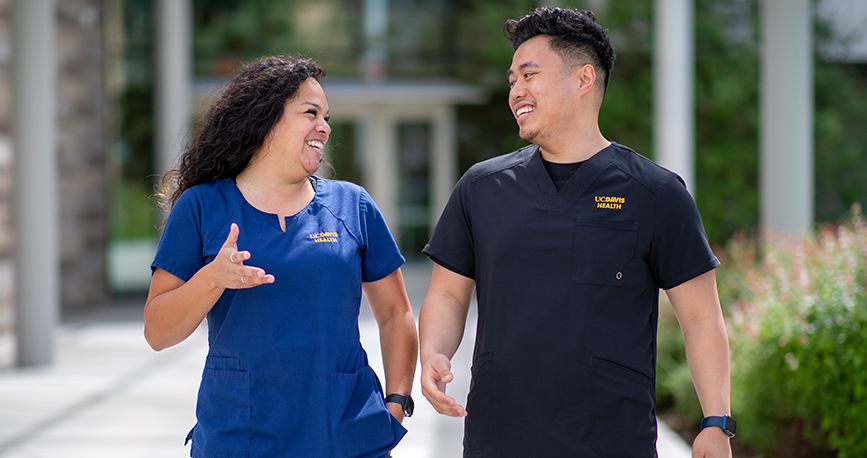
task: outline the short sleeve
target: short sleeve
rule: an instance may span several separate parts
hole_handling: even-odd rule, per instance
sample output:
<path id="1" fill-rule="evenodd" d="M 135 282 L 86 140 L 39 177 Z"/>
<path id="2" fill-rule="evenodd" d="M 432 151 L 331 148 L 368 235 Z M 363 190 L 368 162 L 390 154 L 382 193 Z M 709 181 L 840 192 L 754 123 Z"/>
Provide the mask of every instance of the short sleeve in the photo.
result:
<path id="1" fill-rule="evenodd" d="M 438 264 L 452 271 L 468 278 L 475 278 L 474 261 L 474 249 L 470 211 L 470 202 L 469 195 L 472 182 L 471 173 L 473 169 L 470 169 L 458 182 L 452 194 L 435 227 L 430 240 L 423 250 L 425 254 Z"/>
<path id="2" fill-rule="evenodd" d="M 664 185 L 657 197 L 654 233 L 650 256 L 650 261 L 654 274 L 662 289 L 670 289 L 709 271 L 720 265 L 709 245 L 699 212 L 692 197 L 678 178 L 674 174 Z"/>
<path id="3" fill-rule="evenodd" d="M 166 220 L 151 269 L 160 268 L 182 279 L 186 282 L 205 265 L 203 250 L 201 223 L 201 206 L 194 193 L 188 190 L 179 197 Z"/>
<path id="4" fill-rule="evenodd" d="M 362 269 L 362 282 L 372 282 L 385 278 L 399 268 L 405 261 L 380 211 L 373 200 L 363 188 L 360 194 L 360 219 L 362 238 L 362 251 L 361 255 Z"/>

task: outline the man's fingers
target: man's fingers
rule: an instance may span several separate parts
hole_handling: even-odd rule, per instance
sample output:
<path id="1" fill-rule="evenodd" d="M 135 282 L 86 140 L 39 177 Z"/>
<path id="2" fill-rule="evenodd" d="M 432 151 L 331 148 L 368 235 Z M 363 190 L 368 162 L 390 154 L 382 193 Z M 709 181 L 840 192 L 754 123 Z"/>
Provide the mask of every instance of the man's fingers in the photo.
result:
<path id="1" fill-rule="evenodd" d="M 454 377 L 447 367 L 440 365 L 439 371 L 433 365 L 429 365 L 423 372 L 422 377 L 422 393 L 435 409 L 439 413 L 446 415 L 459 417 L 467 415 L 463 407 L 457 404 L 454 398 L 445 394 L 445 388 L 446 384 L 452 381 Z"/>

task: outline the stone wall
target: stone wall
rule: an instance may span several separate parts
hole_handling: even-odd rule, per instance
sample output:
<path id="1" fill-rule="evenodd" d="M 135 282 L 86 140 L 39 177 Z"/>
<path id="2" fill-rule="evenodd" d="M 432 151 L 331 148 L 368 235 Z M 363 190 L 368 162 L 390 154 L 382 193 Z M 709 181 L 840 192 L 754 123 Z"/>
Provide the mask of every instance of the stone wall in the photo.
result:
<path id="1" fill-rule="evenodd" d="M 106 269 L 106 253 L 108 238 L 108 200 L 106 180 L 106 157 L 108 141 L 106 128 L 108 103 L 105 86 L 105 49 L 103 31 L 103 13 L 105 0 L 57 0 L 59 98 L 58 103 L 58 151 L 60 206 L 61 292 L 63 311 L 92 307 L 108 300 L 108 291 Z"/>
<path id="2" fill-rule="evenodd" d="M 57 5 L 57 48 L 58 70 L 57 133 L 59 193 L 61 300 L 63 311 L 87 308 L 99 305 L 109 299 L 106 271 L 106 250 L 108 239 L 108 200 L 105 169 L 107 142 L 106 125 L 108 105 L 104 81 L 105 49 L 103 35 L 103 13 L 105 0 L 58 0 Z M 13 231 L 11 215 L 13 178 L 12 105 L 12 0 L 0 0 L 0 334 L 11 331 L 14 326 Z"/>

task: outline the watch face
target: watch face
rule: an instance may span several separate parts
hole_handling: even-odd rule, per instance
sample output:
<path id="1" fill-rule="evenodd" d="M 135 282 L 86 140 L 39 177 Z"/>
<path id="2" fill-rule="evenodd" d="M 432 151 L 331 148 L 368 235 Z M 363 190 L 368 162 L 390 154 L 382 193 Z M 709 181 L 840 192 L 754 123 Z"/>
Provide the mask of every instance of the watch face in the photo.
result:
<path id="1" fill-rule="evenodd" d="M 406 401 L 404 406 L 404 410 L 405 414 L 409 417 L 413 415 L 414 409 L 414 402 L 411 396 L 407 396 Z"/>
<path id="2" fill-rule="evenodd" d="M 736 422 L 730 417 L 726 416 L 725 419 L 724 430 L 729 436 L 730 437 L 734 437 L 736 432 Z"/>

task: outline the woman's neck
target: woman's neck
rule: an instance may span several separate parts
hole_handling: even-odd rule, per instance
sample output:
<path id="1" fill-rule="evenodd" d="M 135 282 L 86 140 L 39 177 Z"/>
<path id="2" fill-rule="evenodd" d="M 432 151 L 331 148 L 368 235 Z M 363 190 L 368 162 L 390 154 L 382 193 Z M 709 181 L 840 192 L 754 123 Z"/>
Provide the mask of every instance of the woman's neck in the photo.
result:
<path id="1" fill-rule="evenodd" d="M 249 204 L 263 212 L 277 215 L 281 227 L 285 232 L 285 218 L 296 214 L 305 208 L 313 198 L 315 194 L 312 184 L 307 176 L 296 179 L 287 179 L 261 167 L 248 167 L 236 176 L 236 185 Z"/>

